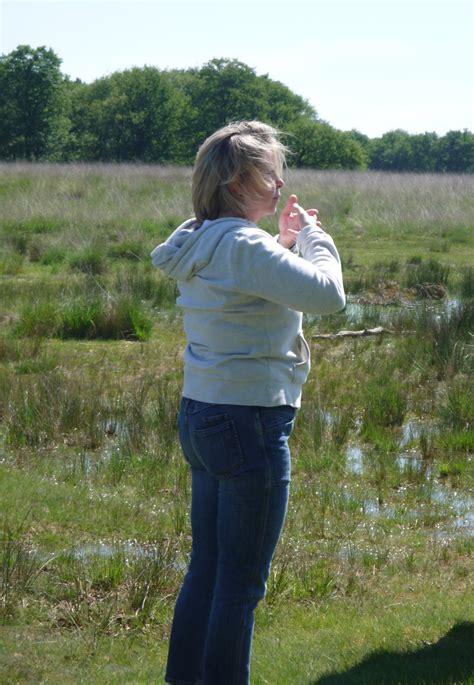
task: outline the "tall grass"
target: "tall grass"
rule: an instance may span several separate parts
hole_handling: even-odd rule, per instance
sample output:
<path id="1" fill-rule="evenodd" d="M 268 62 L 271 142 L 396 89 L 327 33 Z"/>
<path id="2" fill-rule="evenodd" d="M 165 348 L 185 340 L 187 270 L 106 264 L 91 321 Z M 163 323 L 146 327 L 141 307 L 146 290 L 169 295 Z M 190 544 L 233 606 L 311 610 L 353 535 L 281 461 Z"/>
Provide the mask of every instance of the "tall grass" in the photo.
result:
<path id="1" fill-rule="evenodd" d="M 2 527 L 0 531 L 0 620 L 11 616 L 15 611 L 18 604 L 32 588 L 38 575 L 47 566 L 34 553 L 28 540 L 29 513 L 23 519 L 15 523 L 5 518 L 2 523 Z"/>
<path id="2" fill-rule="evenodd" d="M 466 267 L 461 271 L 460 288 L 460 294 L 463 299 L 472 301 L 474 298 L 474 267 L 470 266 L 471 267 Z"/>
<path id="3" fill-rule="evenodd" d="M 419 367 L 425 366 L 429 369 L 435 369 L 438 380 L 452 377 L 459 373 L 470 373 L 472 369 L 472 338 L 474 309 L 471 302 L 467 300 L 441 310 L 435 307 L 420 307 L 402 311 L 395 316 L 392 326 L 404 336 L 398 350 L 398 363 L 409 369 L 415 364 Z"/>
<path id="4" fill-rule="evenodd" d="M 434 259 L 430 259 L 427 261 L 420 259 L 417 263 L 409 262 L 406 268 L 406 286 L 417 288 L 418 292 L 423 295 L 426 291 L 426 286 L 435 284 L 444 286 L 448 285 L 450 273 L 451 270 L 449 265 L 445 265 Z"/>
<path id="5" fill-rule="evenodd" d="M 59 308 L 55 304 L 47 302 L 24 306 L 20 319 L 15 328 L 15 334 L 19 336 L 34 336 L 57 337 L 63 339 L 112 339 L 145 340 L 149 338 L 152 330 L 152 322 L 139 301 L 125 296 L 120 296 L 113 299 L 107 297 L 97 298 L 93 300 L 86 299 L 64 300 Z"/>
<path id="6" fill-rule="evenodd" d="M 49 573 L 60 579 L 52 605 L 53 613 L 51 617 L 58 628 L 80 630 L 91 628 L 99 635 L 107 634 L 115 635 L 156 623 L 160 625 L 163 620 L 163 603 L 171 593 L 176 593 L 178 577 L 174 563 L 175 551 L 166 540 L 157 540 L 143 547 L 127 543 L 89 549 L 79 547 L 63 555 L 58 555 L 49 566 Z"/>
<path id="7" fill-rule="evenodd" d="M 176 439 L 176 417 L 179 398 L 179 385 L 173 380 L 155 379 L 149 374 L 113 391 L 106 376 L 100 374 L 71 377 L 65 370 L 57 369 L 19 376 L 11 372 L 7 375 L 5 384 L 1 387 L 0 406 L 3 406 L 3 423 L 7 444 L 13 447 L 49 445 L 65 442 L 94 449 L 104 443 L 108 436 L 116 436 L 120 443 L 135 451 L 149 448 L 157 460 L 166 459 Z"/>
<path id="8" fill-rule="evenodd" d="M 371 435 L 371 428 L 389 427 L 402 425 L 407 411 L 408 400 L 402 379 L 393 369 L 385 367 L 368 380 L 363 390 L 363 418 L 362 429 L 367 435 Z"/>

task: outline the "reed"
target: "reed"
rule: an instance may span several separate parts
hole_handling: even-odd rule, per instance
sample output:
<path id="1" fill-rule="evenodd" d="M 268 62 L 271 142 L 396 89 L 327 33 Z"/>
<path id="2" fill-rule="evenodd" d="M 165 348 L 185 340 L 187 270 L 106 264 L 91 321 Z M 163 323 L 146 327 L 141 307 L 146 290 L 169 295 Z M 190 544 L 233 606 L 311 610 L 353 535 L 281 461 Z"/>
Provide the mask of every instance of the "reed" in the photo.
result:
<path id="1" fill-rule="evenodd" d="M 57 337 L 63 339 L 106 339 L 145 340 L 149 338 L 152 330 L 152 322 L 139 301 L 126 295 L 120 295 L 113 299 L 106 295 L 92 300 L 83 298 L 71 299 L 64 299 L 59 309 L 54 303 L 48 302 L 28 304 L 24 307 L 14 331 L 17 336 L 48 337 Z"/>

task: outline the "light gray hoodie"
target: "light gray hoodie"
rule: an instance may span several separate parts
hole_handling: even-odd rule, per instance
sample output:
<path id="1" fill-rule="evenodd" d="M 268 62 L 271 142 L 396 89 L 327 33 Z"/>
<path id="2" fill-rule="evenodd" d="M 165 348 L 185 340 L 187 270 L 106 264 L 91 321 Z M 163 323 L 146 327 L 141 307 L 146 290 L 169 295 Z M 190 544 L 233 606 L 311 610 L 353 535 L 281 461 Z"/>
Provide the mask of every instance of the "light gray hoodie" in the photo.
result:
<path id="1" fill-rule="evenodd" d="M 177 228 L 168 239 L 151 253 L 153 264 L 177 280 L 180 294 L 176 302 L 184 311 L 184 326 L 187 342 L 184 357 L 185 364 L 183 396 L 210 403 L 269 406 L 287 404 L 300 407 L 301 388 L 309 372 L 310 362 L 309 348 L 302 334 L 302 312 L 314 314 L 330 314 L 346 306 L 339 255 L 331 237 L 320 228 L 306 226 L 297 236 L 298 255 L 280 245 L 272 236 L 249 221 L 241 218 L 228 217 L 204 222 L 201 227 L 193 218 Z"/>

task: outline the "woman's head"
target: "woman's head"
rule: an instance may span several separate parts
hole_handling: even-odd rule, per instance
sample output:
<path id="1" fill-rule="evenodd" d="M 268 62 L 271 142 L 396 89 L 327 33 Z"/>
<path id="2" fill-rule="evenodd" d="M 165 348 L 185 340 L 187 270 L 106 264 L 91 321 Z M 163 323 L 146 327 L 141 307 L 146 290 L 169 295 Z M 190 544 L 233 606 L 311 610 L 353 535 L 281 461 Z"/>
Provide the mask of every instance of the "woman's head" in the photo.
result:
<path id="1" fill-rule="evenodd" d="M 278 139 L 278 132 L 272 127 L 259 121 L 243 121 L 230 124 L 220 129 L 206 139 L 197 154 L 193 177 L 192 192 L 195 215 L 199 222 L 221 216 L 240 216 L 253 219 L 275 210 L 279 196 L 279 189 L 283 184 L 281 178 L 285 157 L 286 148 Z"/>

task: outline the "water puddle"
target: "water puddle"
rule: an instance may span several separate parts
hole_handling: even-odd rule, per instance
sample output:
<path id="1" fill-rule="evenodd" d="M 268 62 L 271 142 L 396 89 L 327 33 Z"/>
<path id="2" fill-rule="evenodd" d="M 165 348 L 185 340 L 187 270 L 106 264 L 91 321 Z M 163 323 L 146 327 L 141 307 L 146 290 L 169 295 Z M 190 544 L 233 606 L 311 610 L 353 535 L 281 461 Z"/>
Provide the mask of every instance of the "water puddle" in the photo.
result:
<path id="1" fill-rule="evenodd" d="M 394 305 L 386 305 L 364 304 L 353 302 L 347 302 L 344 312 L 347 323 L 361 325 L 388 325 L 392 320 L 394 315 L 400 311 L 400 306 Z"/>
<path id="2" fill-rule="evenodd" d="M 462 305 L 462 301 L 456 298 L 433 300 L 423 299 L 397 303 L 378 304 L 361 302 L 349 299 L 344 310 L 334 316 L 334 319 L 341 322 L 341 329 L 350 324 L 351 326 L 370 327 L 381 325 L 390 328 L 390 324 L 400 315 L 408 311 L 412 312 L 427 311 L 434 312 L 438 317 L 449 316 Z M 306 321 L 315 323 L 321 321 L 321 317 L 304 315 Z"/>
<path id="3" fill-rule="evenodd" d="M 403 425 L 401 429 L 402 433 L 399 442 L 399 446 L 403 447 L 416 440 L 419 440 L 422 435 L 431 435 L 434 431 L 434 426 L 425 421 L 418 419 L 408 419 Z"/>
<path id="4" fill-rule="evenodd" d="M 86 562 L 99 558 L 105 560 L 110 560 L 118 558 L 123 560 L 126 565 L 133 561 L 142 559 L 162 562 L 164 566 L 168 566 L 177 571 L 184 571 L 187 566 L 187 559 L 181 559 L 175 558 L 171 562 L 167 561 L 168 550 L 161 548 L 159 544 L 147 543 L 139 543 L 136 541 L 125 541 L 120 543 L 108 543 L 104 542 L 90 543 L 85 543 L 64 551 L 59 555 L 55 554 L 54 556 L 59 556 L 63 555 L 68 556 L 75 560 Z"/>
<path id="5" fill-rule="evenodd" d="M 364 498 L 361 503 L 363 513 L 373 517 L 399 518 L 408 522 L 418 519 L 422 520 L 429 515 L 447 520 L 442 524 L 459 533 L 474 535 L 474 496 L 472 492 L 464 492 L 452 489 L 448 484 L 436 479 L 433 462 L 424 458 L 419 443 L 423 435 L 432 436 L 436 428 L 431 424 L 423 420 L 414 419 L 406 421 L 401 428 L 397 443 L 399 448 L 393 463 L 404 477 L 412 477 L 412 484 L 422 484 L 424 492 L 421 501 L 405 511 L 401 500 L 400 505 L 389 503 L 380 504 L 375 498 Z M 349 473 L 358 476 L 363 475 L 366 469 L 371 467 L 364 462 L 369 446 L 357 444 L 349 444 L 345 450 L 346 464 Z M 399 492 L 393 491 L 390 498 L 405 497 L 404 489 L 400 488 Z"/>
<path id="6" fill-rule="evenodd" d="M 374 497 L 366 497 L 359 499 L 349 493 L 345 494 L 345 499 L 348 504 L 353 503 L 359 511 L 370 518 L 396 520 L 402 525 L 412 525 L 417 522 L 431 521 L 436 527 L 474 537 L 474 497 L 468 493 L 450 491 L 439 484 L 435 483 L 431 494 L 407 508 L 404 502 L 405 494 L 403 490 L 391 492 L 391 502 L 380 502 Z"/>
<path id="7" fill-rule="evenodd" d="M 349 445 L 346 450 L 346 460 L 347 466 L 350 472 L 357 475 L 361 475 L 364 469 L 363 460 L 363 451 L 361 447 L 357 445 Z"/>
<path id="8" fill-rule="evenodd" d="M 72 548 L 69 553 L 74 559 L 81 560 L 86 560 L 95 557 L 100 557 L 104 559 L 111 559 L 115 557 L 136 558 L 144 558 L 156 556 L 156 549 L 148 545 L 139 544 L 135 542 L 125 542 L 120 544 L 98 543 L 89 543 Z"/>

